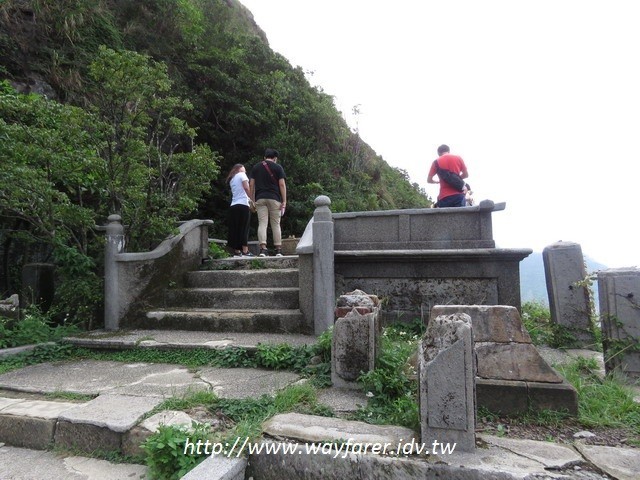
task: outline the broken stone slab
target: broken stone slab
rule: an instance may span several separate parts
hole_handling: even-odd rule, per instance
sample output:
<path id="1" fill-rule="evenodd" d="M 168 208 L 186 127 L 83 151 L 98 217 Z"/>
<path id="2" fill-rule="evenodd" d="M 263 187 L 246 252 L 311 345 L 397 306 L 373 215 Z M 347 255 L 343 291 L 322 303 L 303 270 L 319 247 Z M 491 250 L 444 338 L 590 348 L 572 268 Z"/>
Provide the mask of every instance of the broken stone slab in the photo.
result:
<path id="1" fill-rule="evenodd" d="M 638 449 L 615 447 L 596 445 L 587 445 L 577 442 L 575 447 L 584 457 L 588 461 L 607 474 L 618 480 L 637 480 L 640 476 L 640 454 Z"/>
<path id="2" fill-rule="evenodd" d="M 573 449 L 570 447 L 549 442 L 542 441 L 515 439 L 486 435 L 478 435 L 479 439 L 490 445 L 493 445 L 540 463 L 546 468 L 551 469 L 559 469 L 583 462 L 583 458 Z"/>
<path id="3" fill-rule="evenodd" d="M 509 344 L 489 343 L 475 343 L 478 367 L 478 377 L 505 380 L 557 383 L 562 383 L 563 379 L 556 371 L 551 368 L 537 350 L 534 345 L 518 343 Z"/>
<path id="4" fill-rule="evenodd" d="M 133 464 L 115 463 L 98 459 L 75 456 L 65 456 L 61 453 L 0 445 L 0 477 L 4 480 L 10 479 L 19 480 L 35 479 L 40 480 L 97 480 L 118 479 L 139 480 L 149 478 L 147 466 Z"/>
<path id="5" fill-rule="evenodd" d="M 93 395 L 116 392 L 122 394 L 145 395 L 154 395 L 160 397 L 173 396 L 193 390 L 199 386 L 205 389 L 209 386 L 187 368 L 174 365 L 143 363 L 126 363 L 110 361 L 82 360 L 70 362 L 54 363 L 49 362 L 26 367 L 0 375 L 0 387 L 16 391 L 40 393 L 68 392 Z"/>
<path id="6" fill-rule="evenodd" d="M 272 395 L 300 380 L 301 376 L 293 372 L 248 368 L 222 368 L 211 367 L 198 370 L 198 377 L 204 382 L 208 384 L 215 394 L 222 398 L 238 399 L 247 398 L 257 398 L 265 394 Z"/>
<path id="7" fill-rule="evenodd" d="M 451 315 L 455 313 L 466 313 L 471 317 L 473 332 L 474 342 L 517 343 L 531 343 L 531 339 L 529 334 L 524 326 L 519 313 L 515 307 L 503 305 L 436 305 L 431 309 L 430 317 L 434 318 L 441 315 Z"/>
<path id="8" fill-rule="evenodd" d="M 54 439 L 56 446 L 67 448 L 74 448 L 84 452 L 91 452 L 96 450 L 107 451 L 120 451 L 123 437 L 130 430 L 138 423 L 143 416 L 164 400 L 159 397 L 140 397 L 136 396 L 104 394 L 87 403 L 79 405 L 62 413 L 59 417 Z"/>
<path id="9" fill-rule="evenodd" d="M 473 341 L 470 315 L 462 313 L 455 313 L 451 315 L 441 315 L 431 319 L 419 347 L 419 409 L 422 441 L 428 443 L 435 440 L 447 444 L 456 444 L 458 449 L 469 452 L 475 451 L 475 413 L 476 405 L 475 376 L 475 356 L 473 352 Z"/>
<path id="10" fill-rule="evenodd" d="M 287 413 L 274 416 L 263 424 L 263 432 L 277 438 L 284 438 L 313 443 L 322 442 L 340 442 L 350 440 L 365 445 L 381 444 L 390 443 L 395 449 L 398 444 L 414 443 L 418 441 L 416 433 L 410 429 L 398 426 L 371 425 L 364 422 L 296 413 Z"/>
<path id="11" fill-rule="evenodd" d="M 122 443 L 122 452 L 124 455 L 135 456 L 142 455 L 146 452 L 140 447 L 150 436 L 157 432 L 160 426 L 170 426 L 183 427 L 186 429 L 190 429 L 195 421 L 186 412 L 166 410 L 158 413 L 146 419 L 142 422 L 132 428 L 123 436 Z"/>

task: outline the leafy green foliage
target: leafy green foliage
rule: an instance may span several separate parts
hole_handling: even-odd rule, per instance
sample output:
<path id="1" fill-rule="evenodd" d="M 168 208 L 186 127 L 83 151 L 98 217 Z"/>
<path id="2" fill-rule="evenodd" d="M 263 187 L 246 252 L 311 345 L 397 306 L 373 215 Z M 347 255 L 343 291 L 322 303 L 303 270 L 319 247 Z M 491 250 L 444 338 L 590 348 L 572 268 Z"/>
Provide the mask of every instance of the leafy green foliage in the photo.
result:
<path id="1" fill-rule="evenodd" d="M 420 337 L 415 333 L 415 328 L 405 324 L 396 324 L 385 328 L 382 337 L 381 353 L 377 360 L 375 369 L 360 376 L 359 381 L 370 398 L 367 407 L 357 412 L 357 418 L 373 423 L 377 423 L 401 425 L 418 430 L 419 426 L 419 419 L 417 403 L 417 380 L 411 377 L 413 373 L 408 363 L 408 359 L 417 349 L 418 342 Z"/>
<path id="2" fill-rule="evenodd" d="M 550 345 L 553 341 L 553 332 L 550 320 L 550 313 L 548 308 L 540 302 L 526 302 L 522 304 L 522 313 L 521 317 L 525 328 L 528 332 L 534 345 Z"/>
<path id="3" fill-rule="evenodd" d="M 48 344 L 39 345 L 32 350 L 5 357 L 0 357 L 0 374 L 12 370 L 49 361 L 58 361 L 72 358 L 76 352 L 74 348 L 68 344 L 62 343 Z"/>
<path id="4" fill-rule="evenodd" d="M 199 439 L 203 444 L 207 441 L 232 445 L 239 440 L 256 441 L 262 433 L 262 423 L 275 414 L 293 411 L 318 415 L 334 415 L 327 407 L 318 406 L 315 389 L 308 384 L 292 386 L 279 392 L 275 396 L 263 395 L 257 398 L 235 399 L 223 399 L 207 392 L 200 392 L 184 399 L 171 399 L 164 402 L 155 410 L 191 408 L 196 405 L 202 405 L 209 411 L 228 420 L 232 427 L 221 431 L 214 431 L 206 424 L 195 424 L 190 428 L 168 427 L 163 426 L 144 443 L 143 447 L 147 453 L 146 461 L 153 478 L 166 479 L 178 479 L 204 459 L 204 446 L 201 450 L 202 455 L 197 455 L 197 448 L 185 447 L 187 437 L 195 445 Z"/>
<path id="5" fill-rule="evenodd" d="M 210 243 L 209 244 L 209 255 L 211 259 L 216 259 L 227 258 L 230 256 L 228 252 L 221 246 L 218 243 L 212 242 Z"/>
<path id="6" fill-rule="evenodd" d="M 151 436 L 143 443 L 142 447 L 147 454 L 146 461 L 151 478 L 162 480 L 176 480 L 180 478 L 206 458 L 204 455 L 191 454 L 185 454 L 185 447 L 187 439 L 194 444 L 199 441 L 204 442 L 208 439 L 208 425 L 194 423 L 191 429 L 181 427 L 162 425 L 158 426 L 158 431 Z"/>
<path id="7" fill-rule="evenodd" d="M 0 348 L 7 348 L 47 342 L 52 342 L 60 340 L 64 337 L 78 332 L 79 330 L 75 325 L 52 325 L 48 316 L 42 314 L 36 307 L 25 310 L 22 320 L 15 320 L 0 316 Z"/>

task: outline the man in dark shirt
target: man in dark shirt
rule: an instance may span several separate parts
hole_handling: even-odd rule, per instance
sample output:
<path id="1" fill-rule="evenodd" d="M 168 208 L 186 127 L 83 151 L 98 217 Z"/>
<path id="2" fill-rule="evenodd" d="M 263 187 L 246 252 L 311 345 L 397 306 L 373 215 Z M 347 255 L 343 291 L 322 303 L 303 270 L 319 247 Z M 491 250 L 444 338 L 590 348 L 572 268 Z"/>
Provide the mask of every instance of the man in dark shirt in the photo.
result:
<path id="1" fill-rule="evenodd" d="M 263 257 L 268 255 L 267 244 L 267 222 L 271 227 L 276 256 L 282 256 L 281 249 L 282 242 L 280 220 L 285 211 L 287 199 L 286 176 L 283 168 L 277 162 L 279 153 L 276 149 L 266 148 L 264 156 L 264 160 L 256 164 L 251 171 L 250 184 L 251 198 L 255 201 L 259 224 L 258 229 L 258 239 L 260 246 L 259 256 Z"/>

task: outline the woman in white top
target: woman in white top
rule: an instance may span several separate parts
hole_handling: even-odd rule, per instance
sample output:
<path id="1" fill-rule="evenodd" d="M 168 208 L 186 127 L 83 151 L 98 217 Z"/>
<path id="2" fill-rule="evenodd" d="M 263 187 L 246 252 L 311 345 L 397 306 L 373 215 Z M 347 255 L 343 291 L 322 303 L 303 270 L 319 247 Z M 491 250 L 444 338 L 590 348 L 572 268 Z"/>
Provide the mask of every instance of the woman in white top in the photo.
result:
<path id="1" fill-rule="evenodd" d="M 248 249 L 248 237 L 250 221 L 249 194 L 250 196 L 249 184 L 249 180 L 247 176 L 245 167 L 241 164 L 235 164 L 227 177 L 227 181 L 231 187 L 232 197 L 228 217 L 228 246 L 234 250 L 234 257 L 253 256 Z"/>

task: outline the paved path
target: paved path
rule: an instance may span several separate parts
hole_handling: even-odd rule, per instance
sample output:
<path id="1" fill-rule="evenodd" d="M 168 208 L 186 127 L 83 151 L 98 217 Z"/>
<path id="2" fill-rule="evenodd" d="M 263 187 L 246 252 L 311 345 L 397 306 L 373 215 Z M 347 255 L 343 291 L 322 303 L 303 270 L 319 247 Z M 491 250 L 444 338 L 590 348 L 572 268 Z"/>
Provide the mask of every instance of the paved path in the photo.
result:
<path id="1" fill-rule="evenodd" d="M 74 455 L 60 455 L 44 450 L 54 439 L 62 448 L 79 439 L 85 447 L 98 448 L 101 442 L 116 448 L 131 442 L 130 433 L 139 428 L 140 419 L 166 398 L 185 395 L 200 390 L 211 390 L 226 398 L 254 398 L 265 393 L 270 394 L 300 380 L 299 376 L 290 372 L 254 369 L 186 368 L 178 365 L 84 360 L 34 365 L 0 375 L 0 442 L 9 443 L 8 435 L 21 435 L 24 443 L 35 442 L 37 446 L 26 448 L 0 445 L 0 480 L 53 479 L 128 479 L 143 478 L 146 470 L 142 465 L 118 465 Z M 589 446 L 578 444 L 571 446 L 485 436 L 478 436 L 484 446 L 473 453 L 439 457 L 437 464 L 438 474 L 445 478 L 448 472 L 456 478 L 469 479 L 494 477 L 518 479 L 531 478 L 621 479 L 640 479 L 640 449 Z M 296 455 L 295 463 L 300 468 L 324 468 L 317 479 L 338 467 L 335 479 L 354 468 L 353 479 L 369 468 L 374 472 L 387 470 L 408 479 L 419 477 L 407 476 L 409 472 L 420 472 L 421 478 L 434 473 L 429 463 L 418 458 L 392 459 L 367 455 L 355 461 L 353 455 L 341 460 L 330 461 L 323 456 Z M 375 426 L 358 426 L 339 418 L 321 421 L 308 416 L 283 417 L 271 421 L 271 429 L 277 421 L 277 435 L 304 444 L 306 432 L 322 425 L 325 437 L 329 431 L 337 438 L 347 438 L 352 431 L 365 432 L 359 439 L 374 442 L 380 432 Z M 321 401 L 342 413 L 352 411 L 367 401 L 361 392 L 327 389 L 318 393 Z M 282 468 L 287 462 L 276 456 L 262 456 L 256 462 L 267 468 Z M 69 392 L 87 395 L 87 399 L 57 400 L 44 395 L 56 392 Z M 38 444 L 35 433 L 45 435 Z M 200 468 L 206 470 L 215 457 Z M 279 479 L 291 474 L 281 471 Z M 168 342 L 177 342 L 175 338 L 163 338 Z"/>

